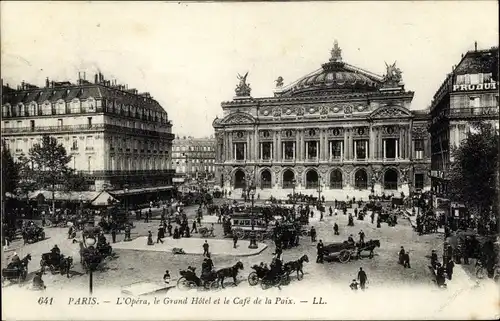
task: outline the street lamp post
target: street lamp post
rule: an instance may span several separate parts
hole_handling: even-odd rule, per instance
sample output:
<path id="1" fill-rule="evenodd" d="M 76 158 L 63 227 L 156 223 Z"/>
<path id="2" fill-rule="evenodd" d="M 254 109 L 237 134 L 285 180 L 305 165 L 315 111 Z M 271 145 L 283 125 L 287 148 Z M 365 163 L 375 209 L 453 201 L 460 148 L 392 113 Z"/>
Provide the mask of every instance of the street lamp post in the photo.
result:
<path id="1" fill-rule="evenodd" d="M 89 270 L 89 293 L 91 297 L 93 293 L 93 272 L 94 266 L 93 259 L 94 261 L 95 250 L 94 246 L 96 242 L 95 236 L 91 235 L 93 236 L 88 236 L 84 239 L 87 245 L 88 256 L 83 259 L 88 260 L 90 259 L 90 262 L 86 262 Z"/>
<path id="2" fill-rule="evenodd" d="M 296 181 L 294 178 L 292 181 L 292 201 L 294 205 L 295 203 L 295 189 Z"/>
<path id="3" fill-rule="evenodd" d="M 254 203 L 255 189 L 255 188 L 253 185 L 250 190 L 251 200 L 251 228 L 250 243 L 248 248 L 253 249 L 259 248 L 258 247 L 256 241 L 256 237 L 254 229 L 255 225 Z"/>
<path id="4" fill-rule="evenodd" d="M 126 186 L 124 190 L 125 192 L 125 206 L 126 214 L 127 224 L 129 220 L 129 214 L 128 193 L 129 190 L 127 186 Z"/>
<path id="5" fill-rule="evenodd" d="M 321 193 L 322 191 L 321 180 L 319 180 L 317 189 L 318 195 L 318 201 L 321 202 Z"/>

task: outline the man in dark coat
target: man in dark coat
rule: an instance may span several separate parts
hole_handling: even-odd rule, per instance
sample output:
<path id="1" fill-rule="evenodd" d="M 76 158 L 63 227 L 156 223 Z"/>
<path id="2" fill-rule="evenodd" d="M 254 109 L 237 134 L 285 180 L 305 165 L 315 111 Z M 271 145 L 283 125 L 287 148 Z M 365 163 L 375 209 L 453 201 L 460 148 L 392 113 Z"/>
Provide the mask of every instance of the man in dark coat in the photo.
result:
<path id="1" fill-rule="evenodd" d="M 311 239 L 312 242 L 316 242 L 316 231 L 314 227 L 315 226 L 311 227 L 310 233 Z"/>
<path id="2" fill-rule="evenodd" d="M 431 265 L 433 269 L 436 269 L 436 267 L 438 263 L 438 258 L 437 254 L 435 250 L 432 250 L 431 253 Z"/>
<path id="3" fill-rule="evenodd" d="M 399 258 L 398 263 L 402 265 L 404 264 L 404 259 L 405 251 L 403 246 L 401 246 L 401 248 L 399 252 Z"/>
<path id="4" fill-rule="evenodd" d="M 233 238 L 233 248 L 237 248 L 237 247 L 238 235 L 237 237 L 236 233 L 234 233 Z"/>
<path id="5" fill-rule="evenodd" d="M 170 237 L 172 236 L 172 226 L 169 220 L 167 227 L 167 230 Z"/>
<path id="6" fill-rule="evenodd" d="M 332 216 L 333 214 L 333 210 L 331 206 L 329 208 L 329 216 Z"/>
<path id="7" fill-rule="evenodd" d="M 165 237 L 165 230 L 163 226 L 164 225 L 160 225 L 159 229 L 158 227 L 157 239 L 157 243 L 161 242 L 162 244 L 164 243 L 162 239 Z"/>
<path id="8" fill-rule="evenodd" d="M 357 279 L 359 280 L 361 289 L 363 290 L 365 289 L 365 285 L 367 280 L 367 276 L 365 272 L 360 266 L 360 270 L 359 270 Z"/>
<path id="9" fill-rule="evenodd" d="M 203 245 L 203 247 L 204 253 L 203 251 L 203 256 L 208 256 L 209 254 L 209 245 L 206 239 Z"/>
<path id="10" fill-rule="evenodd" d="M 410 263 L 410 258 L 409 253 L 407 250 L 403 255 L 403 266 L 406 268 L 411 268 Z"/>
<path id="11" fill-rule="evenodd" d="M 334 233 L 334 235 L 339 235 L 339 227 L 337 223 L 335 222 L 333 227 Z"/>
<path id="12" fill-rule="evenodd" d="M 446 265 L 446 273 L 449 280 L 452 280 L 452 276 L 453 272 L 454 264 L 453 260 L 449 259 L 447 264 Z"/>
<path id="13" fill-rule="evenodd" d="M 316 263 L 323 263 L 324 251 L 324 245 L 321 239 L 317 245 L 317 258 Z"/>
<path id="14" fill-rule="evenodd" d="M 196 222 L 194 219 L 192 225 L 191 233 L 196 232 L 194 233 L 198 233 L 197 228 Z"/>
<path id="15" fill-rule="evenodd" d="M 112 242 L 115 243 L 116 243 L 116 228 L 114 228 L 111 230 Z"/>

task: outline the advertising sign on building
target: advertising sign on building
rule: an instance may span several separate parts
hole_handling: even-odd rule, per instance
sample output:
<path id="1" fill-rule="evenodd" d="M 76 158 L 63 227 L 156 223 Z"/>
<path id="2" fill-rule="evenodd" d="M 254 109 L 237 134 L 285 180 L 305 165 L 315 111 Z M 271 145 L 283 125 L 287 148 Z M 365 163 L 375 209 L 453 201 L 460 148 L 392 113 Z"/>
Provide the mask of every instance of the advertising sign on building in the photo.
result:
<path id="1" fill-rule="evenodd" d="M 471 91 L 492 90 L 496 90 L 497 88 L 497 83 L 495 82 L 490 82 L 492 83 L 474 84 L 453 85 L 453 90 L 454 92 L 459 91 Z"/>

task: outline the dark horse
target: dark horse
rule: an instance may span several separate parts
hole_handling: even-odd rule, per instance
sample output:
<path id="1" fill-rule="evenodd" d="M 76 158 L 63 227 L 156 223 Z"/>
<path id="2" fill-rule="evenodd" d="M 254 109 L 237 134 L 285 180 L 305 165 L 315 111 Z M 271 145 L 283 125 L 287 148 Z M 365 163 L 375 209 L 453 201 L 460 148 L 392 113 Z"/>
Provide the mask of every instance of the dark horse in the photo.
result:
<path id="1" fill-rule="evenodd" d="M 243 270 L 243 263 L 239 261 L 232 267 L 223 268 L 217 271 L 216 274 L 218 281 L 220 281 L 222 289 L 223 287 L 224 289 L 224 278 L 228 277 L 232 277 L 234 282 L 234 285 L 237 285 L 237 280 L 236 278 L 238 274 L 239 270 Z"/>
<path id="2" fill-rule="evenodd" d="M 308 256 L 307 255 L 303 255 L 300 259 L 293 261 L 288 262 L 284 264 L 284 271 L 288 274 L 290 274 L 295 271 L 297 272 L 297 280 L 301 280 L 304 274 L 302 268 L 303 270 L 303 266 L 304 262 L 309 262 Z"/>
<path id="3" fill-rule="evenodd" d="M 18 267 L 25 269 L 27 269 L 27 267 L 32 258 L 31 255 L 32 254 L 27 254 L 24 258 L 20 260 L 18 264 L 19 264 Z M 7 267 L 8 269 L 15 268 L 16 268 L 15 263 L 16 262 L 10 262 Z"/>
<path id="4" fill-rule="evenodd" d="M 358 243 L 356 244 L 357 248 L 357 254 L 359 258 L 361 253 L 363 251 L 369 251 L 369 257 L 372 258 L 373 256 L 374 249 L 380 247 L 380 241 L 378 240 L 370 240 L 366 242 L 365 242 L 362 244 Z"/>

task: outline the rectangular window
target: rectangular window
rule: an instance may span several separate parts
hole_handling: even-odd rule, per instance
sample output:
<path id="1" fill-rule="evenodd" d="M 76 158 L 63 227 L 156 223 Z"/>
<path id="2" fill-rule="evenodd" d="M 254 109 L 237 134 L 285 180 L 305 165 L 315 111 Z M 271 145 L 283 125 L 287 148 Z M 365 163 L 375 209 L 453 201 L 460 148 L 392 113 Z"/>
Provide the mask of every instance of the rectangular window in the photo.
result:
<path id="1" fill-rule="evenodd" d="M 469 100 L 469 107 L 474 108 L 480 107 L 480 97 L 470 97 Z"/>
<path id="2" fill-rule="evenodd" d="M 94 149 L 93 144 L 93 136 L 87 136 L 86 139 L 86 150 L 92 150 Z"/>
<path id="3" fill-rule="evenodd" d="M 393 159 L 395 159 L 397 156 L 396 150 L 397 144 L 397 140 L 395 139 L 385 139 L 385 149 L 384 158 Z"/>
<path id="4" fill-rule="evenodd" d="M 73 138 L 71 150 L 78 150 L 78 138 L 77 136 L 73 136 Z"/>
<path id="5" fill-rule="evenodd" d="M 30 120 L 30 130 L 33 131 L 35 130 L 35 120 Z"/>
<path id="6" fill-rule="evenodd" d="M 63 125 L 63 119 L 59 119 L 57 120 L 58 126 L 58 127 L 62 127 Z"/>
<path id="7" fill-rule="evenodd" d="M 416 140 L 414 141 L 415 159 L 423 159 L 424 147 L 424 141 L 422 140 Z"/>
<path id="8" fill-rule="evenodd" d="M 17 121 L 17 128 L 21 128 L 22 126 L 22 121 Z"/>
<path id="9" fill-rule="evenodd" d="M 4 121 L 4 128 L 9 128 L 9 122 L 8 121 Z"/>
<path id="10" fill-rule="evenodd" d="M 331 148 L 330 155 L 332 159 L 340 159 L 342 155 L 342 148 L 343 142 L 341 141 L 331 141 Z"/>
<path id="11" fill-rule="evenodd" d="M 356 140 L 355 143 L 355 149 L 356 147 L 355 154 L 355 158 L 358 159 L 366 159 L 367 157 L 368 152 L 367 149 L 368 141 L 366 140 Z"/>
<path id="12" fill-rule="evenodd" d="M 245 143 L 236 143 L 234 144 L 235 154 L 235 159 L 238 160 L 245 160 L 246 156 L 246 152 Z"/>
<path id="13" fill-rule="evenodd" d="M 89 117 L 87 118 L 88 122 L 88 127 L 91 128 L 92 126 L 92 117 Z"/>
<path id="14" fill-rule="evenodd" d="M 307 151 L 306 149 L 308 159 L 313 160 L 317 159 L 318 155 L 318 148 L 319 142 L 315 141 L 308 141 L 306 144 Z"/>
<path id="15" fill-rule="evenodd" d="M 293 142 L 285 142 L 284 145 L 284 159 L 289 160 L 293 160 L 295 157 L 295 147 Z"/>
<path id="16" fill-rule="evenodd" d="M 469 75 L 470 79 L 470 84 L 477 85 L 475 84 L 479 84 L 479 74 L 471 74 Z"/>

